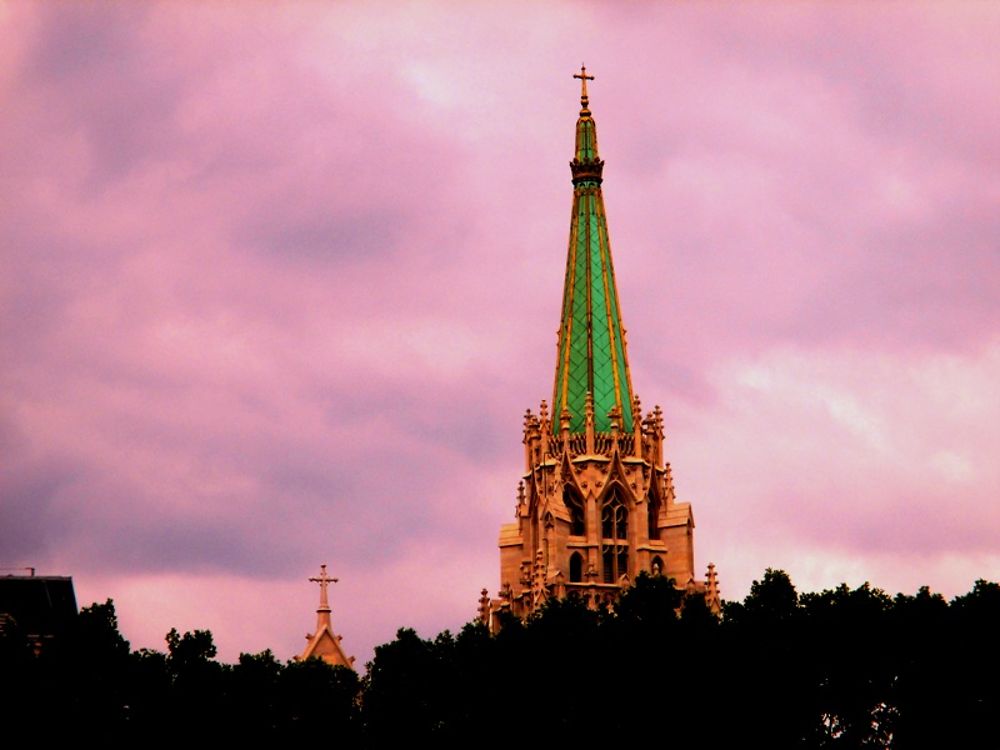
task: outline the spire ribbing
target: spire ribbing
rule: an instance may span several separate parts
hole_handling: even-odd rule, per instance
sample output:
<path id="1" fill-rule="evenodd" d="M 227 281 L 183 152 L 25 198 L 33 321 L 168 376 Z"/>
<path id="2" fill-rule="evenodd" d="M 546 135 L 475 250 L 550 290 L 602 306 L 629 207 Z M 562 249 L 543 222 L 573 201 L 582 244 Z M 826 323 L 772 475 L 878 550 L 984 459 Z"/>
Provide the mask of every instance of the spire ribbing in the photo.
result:
<path id="1" fill-rule="evenodd" d="M 632 390 L 601 187 L 604 163 L 599 156 L 595 123 L 590 112 L 586 83 L 593 79 L 582 66 L 581 73 L 574 76 L 582 81 L 581 109 L 576 126 L 575 156 L 570 164 L 574 189 L 573 206 L 563 300 L 552 413 L 559 414 L 566 408 L 571 415 L 570 428 L 572 432 L 583 432 L 585 405 L 588 392 L 592 394 L 596 427 L 600 431 L 610 430 L 609 412 L 617 407 L 623 431 L 633 430 Z"/>

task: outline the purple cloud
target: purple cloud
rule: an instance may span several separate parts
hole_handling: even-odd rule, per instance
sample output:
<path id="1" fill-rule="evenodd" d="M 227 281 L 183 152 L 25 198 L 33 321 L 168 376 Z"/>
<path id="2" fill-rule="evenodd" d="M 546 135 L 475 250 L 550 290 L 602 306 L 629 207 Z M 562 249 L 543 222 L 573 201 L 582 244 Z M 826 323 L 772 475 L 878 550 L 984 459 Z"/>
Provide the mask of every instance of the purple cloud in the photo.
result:
<path id="1" fill-rule="evenodd" d="M 323 561 L 343 580 L 335 592 L 335 620 L 359 659 L 401 625 L 453 629 L 472 617 L 479 588 L 497 588 L 496 532 L 513 510 L 523 410 L 550 396 L 570 203 L 569 169 L 577 93 L 570 75 L 583 57 L 598 77 L 590 91 L 606 168 L 605 194 L 634 382 L 646 405 L 663 404 L 677 488 L 698 518 L 698 564 L 718 563 L 726 596 L 739 597 L 767 564 L 786 567 L 801 588 L 867 578 L 889 589 L 929 584 L 953 594 L 999 569 L 997 495 L 1000 256 L 998 252 L 1000 13 L 984 5 L 942 6 L 613 6 L 480 7 L 460 15 L 448 7 L 249 7 L 96 4 L 76 7 L 11 6 L 0 14 L 0 242 L 6 272 L 0 280 L 0 440 L 7 468 L 0 477 L 0 560 L 76 577 L 81 602 L 115 595 L 127 637 L 152 646 L 172 626 L 213 628 L 225 657 L 268 646 L 289 657 L 312 622 L 314 594 L 304 580 Z"/>

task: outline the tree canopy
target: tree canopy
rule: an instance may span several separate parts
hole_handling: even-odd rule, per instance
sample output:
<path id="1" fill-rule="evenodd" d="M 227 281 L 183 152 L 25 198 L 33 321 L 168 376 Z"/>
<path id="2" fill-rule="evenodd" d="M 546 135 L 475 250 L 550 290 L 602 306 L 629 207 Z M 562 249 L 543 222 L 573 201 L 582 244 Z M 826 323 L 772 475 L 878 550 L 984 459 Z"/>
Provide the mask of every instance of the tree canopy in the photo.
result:
<path id="1" fill-rule="evenodd" d="M 271 651 L 240 655 L 236 664 L 219 663 L 212 634 L 206 630 L 166 633 L 166 650 L 132 649 L 120 632 L 112 600 L 82 608 L 71 630 L 36 653 L 14 626 L 0 633 L 1 702 L 9 727 L 19 726 L 52 739 L 77 737 L 83 726 L 97 740 L 116 743 L 149 739 L 243 742 L 335 741 L 350 747 L 383 747 L 400 739 L 454 747 L 511 735 L 529 743 L 651 739 L 681 747 L 759 744 L 771 748 L 901 748 L 978 746 L 1000 712 L 1000 659 L 994 636 L 1000 629 L 1000 585 L 982 580 L 950 602 L 925 587 L 913 595 L 890 596 L 868 584 L 799 595 L 785 571 L 768 569 L 742 602 L 725 602 L 722 618 L 710 613 L 699 595 L 685 595 L 667 578 L 640 576 L 613 606 L 593 610 L 574 597 L 551 601 L 526 623 L 510 617 L 495 636 L 475 622 L 428 639 L 402 627 L 391 642 L 378 646 L 364 676 L 317 660 L 280 662 Z"/>

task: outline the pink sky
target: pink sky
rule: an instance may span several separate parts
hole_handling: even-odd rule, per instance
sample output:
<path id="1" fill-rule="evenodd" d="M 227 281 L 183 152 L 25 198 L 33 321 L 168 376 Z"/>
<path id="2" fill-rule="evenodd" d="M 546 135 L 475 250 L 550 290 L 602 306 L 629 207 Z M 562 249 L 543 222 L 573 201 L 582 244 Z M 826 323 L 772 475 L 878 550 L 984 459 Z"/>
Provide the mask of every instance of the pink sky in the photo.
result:
<path id="1" fill-rule="evenodd" d="M 892 593 L 928 585 L 951 596 L 1000 571 L 1000 7 L 991 3 L 743 4 L 182 4 L 0 4 L 0 429 L 0 562 L 74 577 L 81 605 L 112 596 L 132 645 L 162 648 L 167 629 L 210 628 L 225 659 L 269 647 L 287 659 L 314 623 L 315 586 L 306 581 L 324 561 L 341 580 L 332 593 L 335 625 L 361 662 L 405 624 L 428 636 L 472 619 L 480 587 L 498 588 L 498 526 L 511 518 L 521 463 L 521 414 L 550 396 L 571 198 L 569 167 L 579 90 L 571 75 L 586 60 L 605 169 L 605 195 L 634 383 L 645 405 L 662 404 L 678 495 L 695 506 L 697 568 L 716 562 L 726 597 L 741 598 L 767 565 L 786 569 L 801 591 L 868 580 Z"/>

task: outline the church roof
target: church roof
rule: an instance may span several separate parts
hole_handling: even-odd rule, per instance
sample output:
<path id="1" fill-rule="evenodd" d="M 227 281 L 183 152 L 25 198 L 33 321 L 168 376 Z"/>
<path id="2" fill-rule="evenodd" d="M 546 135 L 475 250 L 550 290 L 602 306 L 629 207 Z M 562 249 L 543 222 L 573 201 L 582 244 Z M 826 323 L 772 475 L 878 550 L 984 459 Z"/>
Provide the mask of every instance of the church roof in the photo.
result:
<path id="1" fill-rule="evenodd" d="M 574 188 L 573 206 L 563 300 L 553 401 L 554 413 L 553 426 L 558 429 L 558 417 L 565 408 L 570 414 L 571 432 L 584 432 L 586 395 L 591 392 L 594 404 L 595 426 L 598 431 L 610 431 L 609 411 L 616 408 L 621 416 L 620 427 L 627 432 L 633 431 L 632 390 L 626 352 L 625 334 L 615 280 L 601 186 L 604 162 L 599 157 L 595 122 L 590 111 L 586 82 L 594 79 L 583 70 L 576 77 L 582 81 L 581 110 L 577 121 L 575 157 L 571 163 Z"/>
<path id="2" fill-rule="evenodd" d="M 348 657 L 341 646 L 341 637 L 334 632 L 331 622 L 331 609 L 329 605 L 327 588 L 330 583 L 336 583 L 339 579 L 327 576 L 326 565 L 322 564 L 320 576 L 308 578 L 310 582 L 318 583 L 320 587 L 320 602 L 317 612 L 317 624 L 315 632 L 311 634 L 306 634 L 307 645 L 302 654 L 295 658 L 298 662 L 313 658 L 319 658 L 333 666 L 343 666 L 353 669 L 354 657 Z"/>

